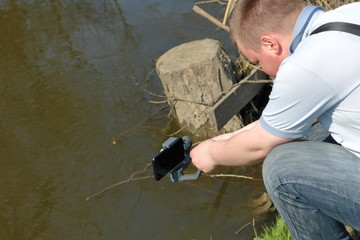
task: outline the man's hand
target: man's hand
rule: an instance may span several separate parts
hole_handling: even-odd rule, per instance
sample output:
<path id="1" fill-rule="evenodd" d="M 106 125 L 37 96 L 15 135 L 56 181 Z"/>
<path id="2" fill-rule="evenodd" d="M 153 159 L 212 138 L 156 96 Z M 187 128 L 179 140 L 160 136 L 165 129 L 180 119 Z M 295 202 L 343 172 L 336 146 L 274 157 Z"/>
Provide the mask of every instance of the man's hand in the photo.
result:
<path id="1" fill-rule="evenodd" d="M 213 144 L 216 143 L 214 139 L 208 139 L 200 144 L 190 152 L 190 156 L 192 160 L 192 163 L 199 169 L 206 173 L 211 171 L 218 165 L 212 157 L 211 149 Z"/>
<path id="2" fill-rule="evenodd" d="M 211 172 L 215 167 L 220 165 L 225 166 L 246 166 L 261 162 L 274 147 L 280 144 L 294 140 L 292 139 L 287 139 L 274 136 L 265 131 L 261 126 L 259 122 L 255 122 L 249 127 L 245 127 L 244 131 L 243 129 L 230 134 L 227 134 L 223 137 L 218 137 L 204 141 L 192 150 L 190 154 L 193 163 L 196 167 L 204 172 Z"/>

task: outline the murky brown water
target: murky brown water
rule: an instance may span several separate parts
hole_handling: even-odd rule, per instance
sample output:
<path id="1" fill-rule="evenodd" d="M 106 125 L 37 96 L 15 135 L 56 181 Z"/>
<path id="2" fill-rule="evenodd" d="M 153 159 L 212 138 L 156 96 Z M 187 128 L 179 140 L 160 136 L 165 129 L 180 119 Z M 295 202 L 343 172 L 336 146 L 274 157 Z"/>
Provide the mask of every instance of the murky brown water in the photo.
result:
<path id="1" fill-rule="evenodd" d="M 167 111 L 161 112 L 134 131 L 125 133 L 165 105 L 152 105 L 148 100 L 160 100 L 146 92 L 143 88 L 159 94 L 163 91 L 154 69 L 156 59 L 169 49 L 183 42 L 210 37 L 220 40 L 234 52 L 225 33 L 192 11 L 194 0 L 72 0 L 52 1 L 30 0 L 0 0 L 0 206 L 0 240 L 74 239 L 78 240 L 105 239 L 161 239 L 249 239 L 252 229 L 244 230 L 240 237 L 233 234 L 236 230 L 252 219 L 248 203 L 262 192 L 262 183 L 243 180 L 231 183 L 211 179 L 205 176 L 194 182 L 172 184 L 168 178 L 159 182 L 148 179 L 121 185 L 90 201 L 84 199 L 105 187 L 129 177 L 131 173 L 143 169 L 167 137 L 163 135 L 177 130 L 168 127 Z M 253 168 L 237 170 L 240 173 L 259 177 L 259 170 Z M 221 15 L 222 8 L 216 4 L 208 10 Z"/>

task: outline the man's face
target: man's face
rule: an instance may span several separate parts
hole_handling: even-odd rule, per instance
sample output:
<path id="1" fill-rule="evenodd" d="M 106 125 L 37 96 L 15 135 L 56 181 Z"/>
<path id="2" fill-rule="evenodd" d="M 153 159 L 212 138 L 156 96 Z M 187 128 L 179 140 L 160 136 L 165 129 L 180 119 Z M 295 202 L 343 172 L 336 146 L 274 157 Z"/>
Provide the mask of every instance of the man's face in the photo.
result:
<path id="1" fill-rule="evenodd" d="M 263 47 L 260 47 L 259 50 L 254 50 L 250 48 L 246 48 L 238 44 L 239 51 L 248 59 L 251 63 L 256 65 L 259 64 L 264 72 L 270 76 L 275 77 L 281 63 L 284 59 L 285 57 L 278 55 L 275 54 L 267 49 Z"/>

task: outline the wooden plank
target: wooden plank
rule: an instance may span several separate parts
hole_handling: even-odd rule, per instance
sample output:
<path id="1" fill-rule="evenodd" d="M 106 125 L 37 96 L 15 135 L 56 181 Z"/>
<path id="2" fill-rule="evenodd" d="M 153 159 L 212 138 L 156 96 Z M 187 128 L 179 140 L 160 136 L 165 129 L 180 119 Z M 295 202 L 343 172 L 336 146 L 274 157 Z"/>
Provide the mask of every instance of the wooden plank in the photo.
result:
<path id="1" fill-rule="evenodd" d="M 245 105 L 251 101 L 253 97 L 257 94 L 264 85 L 264 83 L 245 83 L 233 88 L 230 92 L 221 98 L 210 110 L 210 120 L 213 126 L 215 126 L 217 131 L 221 129 L 233 116 L 239 113 L 239 112 Z M 258 70 L 253 70 L 248 76 L 248 77 L 244 79 L 251 80 L 263 79 L 267 79 L 268 76 L 263 72 Z"/>

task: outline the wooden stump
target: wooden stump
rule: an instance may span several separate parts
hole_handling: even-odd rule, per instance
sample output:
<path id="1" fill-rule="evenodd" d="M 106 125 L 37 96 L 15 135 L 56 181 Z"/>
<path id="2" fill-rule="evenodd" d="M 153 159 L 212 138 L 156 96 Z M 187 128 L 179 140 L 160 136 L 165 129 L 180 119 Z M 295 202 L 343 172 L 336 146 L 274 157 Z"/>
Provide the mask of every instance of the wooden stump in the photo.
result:
<path id="1" fill-rule="evenodd" d="M 173 108 L 181 127 L 187 125 L 187 130 L 202 136 L 210 137 L 218 134 L 218 130 L 209 124 L 209 110 L 214 103 L 222 96 L 224 92 L 229 91 L 235 80 L 235 74 L 232 61 L 226 54 L 218 41 L 210 39 L 204 39 L 183 44 L 172 49 L 167 52 L 158 59 L 156 66 L 157 72 L 161 80 L 165 93 L 168 97 L 168 102 Z M 235 117 L 227 127 L 229 132 L 230 131 L 240 128 L 240 123 L 239 119 Z"/>
<path id="2" fill-rule="evenodd" d="M 241 127 L 242 123 L 237 115 L 241 109 L 252 99 L 264 84 L 244 84 L 240 86 L 232 87 L 236 81 L 236 75 L 233 62 L 223 49 L 219 41 L 211 39 L 204 39 L 183 44 L 168 51 L 159 58 L 156 64 L 157 72 L 161 80 L 165 93 L 168 98 L 168 103 L 172 107 L 181 127 L 186 127 L 186 130 L 201 137 L 211 137 L 221 133 L 235 131 Z M 251 79 L 258 78 L 260 73 L 255 71 L 249 78 Z"/>

